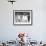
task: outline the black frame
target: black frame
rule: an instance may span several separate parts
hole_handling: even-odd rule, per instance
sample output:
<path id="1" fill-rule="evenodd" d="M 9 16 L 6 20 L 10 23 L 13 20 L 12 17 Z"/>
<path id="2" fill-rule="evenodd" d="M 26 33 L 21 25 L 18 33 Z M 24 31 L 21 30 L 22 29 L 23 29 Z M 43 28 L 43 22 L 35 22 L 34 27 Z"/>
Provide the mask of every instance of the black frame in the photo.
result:
<path id="1" fill-rule="evenodd" d="M 21 25 L 25 26 L 26 25 L 32 25 L 33 23 L 33 11 L 31 10 L 13 10 L 13 25 L 19 25 L 17 26 Z M 16 12 L 17 11 L 31 11 L 31 24 L 14 24 L 14 12 Z"/>

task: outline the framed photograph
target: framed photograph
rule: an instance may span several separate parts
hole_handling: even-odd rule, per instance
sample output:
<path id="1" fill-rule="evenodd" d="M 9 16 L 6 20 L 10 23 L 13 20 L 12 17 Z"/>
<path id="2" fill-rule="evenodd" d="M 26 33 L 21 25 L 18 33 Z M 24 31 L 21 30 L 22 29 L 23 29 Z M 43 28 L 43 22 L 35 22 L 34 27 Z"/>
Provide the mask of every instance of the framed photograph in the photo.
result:
<path id="1" fill-rule="evenodd" d="M 13 10 L 13 24 L 16 25 L 32 25 L 32 10 Z"/>

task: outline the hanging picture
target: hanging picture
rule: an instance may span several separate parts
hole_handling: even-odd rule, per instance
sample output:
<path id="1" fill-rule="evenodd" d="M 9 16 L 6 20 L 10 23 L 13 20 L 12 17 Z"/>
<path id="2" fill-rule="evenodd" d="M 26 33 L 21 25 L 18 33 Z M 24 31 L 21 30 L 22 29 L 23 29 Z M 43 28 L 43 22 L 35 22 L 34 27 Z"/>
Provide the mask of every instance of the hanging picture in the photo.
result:
<path id="1" fill-rule="evenodd" d="M 13 24 L 16 25 L 32 25 L 32 10 L 13 10 Z"/>

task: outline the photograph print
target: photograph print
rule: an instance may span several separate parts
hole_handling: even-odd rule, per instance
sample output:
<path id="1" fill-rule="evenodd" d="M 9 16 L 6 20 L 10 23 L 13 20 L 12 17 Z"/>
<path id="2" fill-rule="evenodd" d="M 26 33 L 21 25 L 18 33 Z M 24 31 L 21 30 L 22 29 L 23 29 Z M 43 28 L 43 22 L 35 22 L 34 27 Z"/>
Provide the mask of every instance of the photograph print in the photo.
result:
<path id="1" fill-rule="evenodd" d="M 24 24 L 25 25 L 32 24 L 31 17 L 32 19 L 32 10 L 14 10 L 13 13 L 13 24 L 18 25 L 23 25 Z"/>

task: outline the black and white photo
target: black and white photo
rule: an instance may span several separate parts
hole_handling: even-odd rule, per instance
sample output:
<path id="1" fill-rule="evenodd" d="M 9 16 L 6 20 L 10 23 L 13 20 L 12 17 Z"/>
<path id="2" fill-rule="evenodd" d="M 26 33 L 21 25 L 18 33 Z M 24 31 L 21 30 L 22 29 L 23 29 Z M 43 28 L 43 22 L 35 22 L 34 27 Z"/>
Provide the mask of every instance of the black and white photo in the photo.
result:
<path id="1" fill-rule="evenodd" d="M 32 23 L 31 20 L 32 14 L 32 10 L 14 10 L 13 13 L 13 24 L 31 24 Z"/>

